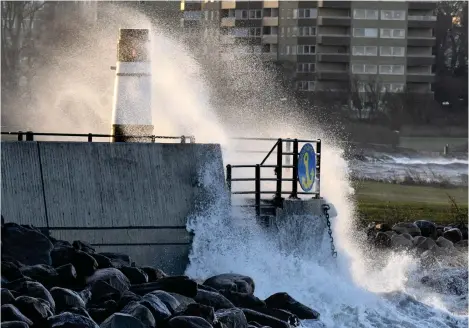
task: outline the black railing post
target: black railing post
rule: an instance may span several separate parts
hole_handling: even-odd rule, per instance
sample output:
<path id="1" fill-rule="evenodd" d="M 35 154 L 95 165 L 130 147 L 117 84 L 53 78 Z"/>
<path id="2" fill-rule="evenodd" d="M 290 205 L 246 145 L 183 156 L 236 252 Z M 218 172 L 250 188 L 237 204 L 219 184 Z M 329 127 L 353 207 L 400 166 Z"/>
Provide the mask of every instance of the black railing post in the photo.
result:
<path id="1" fill-rule="evenodd" d="M 231 201 L 232 183 L 232 167 L 229 163 L 226 167 L 226 180 L 229 196 L 228 194 L 229 200 L 229 202 L 231 206 Z"/>
<path id="2" fill-rule="evenodd" d="M 33 141 L 34 139 L 34 135 L 32 131 L 27 131 L 26 134 L 26 141 Z"/>
<path id="3" fill-rule="evenodd" d="M 256 213 L 256 217 L 260 219 L 261 211 L 261 179 L 260 174 L 261 176 L 260 168 L 261 168 L 259 164 L 257 164 L 255 168 L 255 199 Z"/>
<path id="4" fill-rule="evenodd" d="M 151 138 L 151 143 L 155 143 L 156 140 L 155 135 L 152 135 Z"/>
<path id="5" fill-rule="evenodd" d="M 291 192 L 290 198 L 297 199 L 298 197 L 298 146 L 298 139 L 294 139 L 293 144 L 293 158 L 292 183 L 292 194 Z"/>
<path id="6" fill-rule="evenodd" d="M 275 199 L 276 197 L 276 202 L 281 202 L 282 194 L 282 177 L 283 167 L 282 163 L 283 157 L 283 141 L 282 139 L 278 139 L 277 146 L 277 157 L 276 174 L 277 178 L 276 185 L 276 192 Z"/>
<path id="7" fill-rule="evenodd" d="M 317 191 L 316 198 L 320 199 L 320 183 L 321 159 L 321 139 L 318 139 L 316 145 L 316 189 Z"/>
<path id="8" fill-rule="evenodd" d="M 24 132 L 20 131 L 18 133 L 18 141 L 23 141 L 23 133 Z"/>
<path id="9" fill-rule="evenodd" d="M 184 135 L 182 136 L 181 137 L 181 143 L 184 144 L 186 143 L 186 139 Z"/>
<path id="10" fill-rule="evenodd" d="M 88 142 L 92 142 L 93 137 L 92 133 L 89 133 L 88 136 Z"/>

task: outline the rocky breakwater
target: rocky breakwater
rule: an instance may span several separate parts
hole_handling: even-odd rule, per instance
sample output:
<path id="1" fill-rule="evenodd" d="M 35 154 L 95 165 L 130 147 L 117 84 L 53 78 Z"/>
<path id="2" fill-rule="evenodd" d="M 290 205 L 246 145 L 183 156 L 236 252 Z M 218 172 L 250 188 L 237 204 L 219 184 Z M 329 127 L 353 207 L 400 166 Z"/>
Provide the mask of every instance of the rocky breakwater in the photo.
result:
<path id="1" fill-rule="evenodd" d="M 263 301 L 255 296 L 255 282 L 249 277 L 236 274 L 223 274 L 212 277 L 203 282 L 194 280 L 186 276 L 168 276 L 156 267 L 137 267 L 126 254 L 96 252 L 92 246 L 82 241 L 69 242 L 55 239 L 42 233 L 35 227 L 2 222 L 1 309 L 1 327 L 43 327 L 118 328 L 122 327 L 143 328 L 157 327 L 180 328 L 252 328 L 259 327 L 286 328 L 299 325 L 301 319 L 308 319 L 320 326 L 319 313 L 300 303 L 284 292 L 274 294 Z"/>
<path id="2" fill-rule="evenodd" d="M 373 256 L 380 257 L 387 252 L 403 252 L 414 256 L 418 264 L 420 276 L 419 280 L 423 287 L 428 288 L 439 293 L 462 297 L 467 305 L 468 275 L 468 228 L 466 223 L 443 226 L 427 220 L 420 220 L 413 222 L 402 222 L 392 225 L 386 223 L 370 224 L 367 229 L 367 236 L 372 249 Z"/>

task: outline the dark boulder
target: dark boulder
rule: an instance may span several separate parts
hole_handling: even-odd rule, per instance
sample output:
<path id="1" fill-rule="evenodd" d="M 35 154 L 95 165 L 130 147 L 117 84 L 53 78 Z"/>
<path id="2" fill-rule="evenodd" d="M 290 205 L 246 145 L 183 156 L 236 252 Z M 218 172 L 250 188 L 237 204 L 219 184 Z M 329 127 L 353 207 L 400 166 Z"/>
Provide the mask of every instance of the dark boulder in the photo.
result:
<path id="1" fill-rule="evenodd" d="M 167 326 L 170 328 L 212 328 L 213 326 L 203 318 L 192 316 L 180 316 L 172 318 L 168 323 Z"/>
<path id="2" fill-rule="evenodd" d="M 168 293 L 172 296 L 180 303 L 180 306 L 178 310 L 181 311 L 186 308 L 189 304 L 193 304 L 196 303 L 194 299 L 175 293 Z"/>
<path id="3" fill-rule="evenodd" d="M 11 281 L 22 278 L 23 276 L 19 267 L 15 263 L 8 261 L 2 261 L 1 264 L 0 268 L 2 277 L 6 278 L 6 279 Z"/>
<path id="4" fill-rule="evenodd" d="M 142 270 L 135 267 L 123 266 L 118 269 L 128 278 L 128 279 L 132 285 L 136 284 L 140 284 L 147 283 L 148 281 L 148 277 L 146 273 Z"/>
<path id="5" fill-rule="evenodd" d="M 150 293 L 149 294 L 153 295 L 159 298 L 166 306 L 171 313 L 172 314 L 174 314 L 181 304 L 180 303 L 177 299 L 165 291 L 158 290 Z"/>
<path id="6" fill-rule="evenodd" d="M 419 228 L 415 223 L 411 222 L 400 222 L 393 225 L 392 230 L 399 234 L 402 234 L 407 233 L 411 235 L 413 237 L 422 235 L 421 234 L 421 232 Z"/>
<path id="7" fill-rule="evenodd" d="M 61 287 L 70 286 L 75 286 L 77 283 L 77 273 L 75 267 L 70 263 L 55 268 L 56 271 L 58 275 L 58 283 L 55 285 Z"/>
<path id="8" fill-rule="evenodd" d="M 52 265 L 53 267 L 57 267 L 68 264 L 73 262 L 73 255 L 75 254 L 76 250 L 70 245 L 65 245 L 56 243 L 50 254 L 51 256 L 52 261 Z"/>
<path id="9" fill-rule="evenodd" d="M 286 293 L 276 293 L 267 298 L 265 302 L 268 308 L 275 309 L 282 309 L 292 313 L 296 315 L 300 319 L 319 319 L 320 314 L 316 311 L 308 307 L 297 301 L 288 294 Z"/>
<path id="10" fill-rule="evenodd" d="M 230 301 L 224 296 L 218 293 L 206 291 L 201 289 L 199 289 L 196 296 L 194 298 L 195 301 L 201 304 L 202 304 L 213 307 L 215 310 L 224 309 L 235 308 L 234 304 Z"/>
<path id="11" fill-rule="evenodd" d="M 122 272 L 117 269 L 113 268 L 109 268 L 105 269 L 100 269 L 94 272 L 94 274 L 87 278 L 86 283 L 93 286 L 96 282 L 101 281 L 105 282 L 117 290 L 122 294 L 130 288 L 130 283 L 128 279 Z"/>
<path id="12" fill-rule="evenodd" d="M 152 313 L 154 317 L 157 322 L 161 322 L 169 318 L 172 314 L 165 304 L 156 295 L 150 294 L 146 294 L 139 303 L 141 304 L 148 308 Z"/>
<path id="13" fill-rule="evenodd" d="M 110 285 L 106 282 L 101 280 L 97 280 L 91 287 L 91 298 L 88 305 L 98 306 L 109 300 L 116 300 L 116 301 L 120 300 L 121 296 L 122 295 L 120 291 Z"/>
<path id="14" fill-rule="evenodd" d="M 1 320 L 4 321 L 20 321 L 24 322 L 30 326 L 34 323 L 33 322 L 17 309 L 14 305 L 11 304 L 1 305 Z"/>
<path id="15" fill-rule="evenodd" d="M 25 266 L 20 269 L 21 273 L 25 276 L 29 277 L 36 281 L 40 282 L 42 284 L 47 287 L 51 287 L 59 282 L 58 278 L 58 274 L 56 270 L 51 266 L 43 264 L 38 264 L 31 266 Z"/>
<path id="16" fill-rule="evenodd" d="M 414 222 L 414 223 L 420 230 L 423 237 L 431 238 L 436 240 L 438 238 L 437 229 L 435 223 L 432 222 L 427 220 L 419 220 Z"/>
<path id="17" fill-rule="evenodd" d="M 461 231 L 457 228 L 452 228 L 447 230 L 443 232 L 443 237 L 454 243 L 456 243 L 462 240 L 462 235 Z"/>
<path id="18" fill-rule="evenodd" d="M 55 287 L 50 290 L 50 292 L 55 302 L 56 306 L 56 311 L 60 313 L 69 308 L 75 307 L 80 308 L 85 308 L 86 304 L 85 303 L 78 293 L 68 289 L 59 287 Z"/>
<path id="19" fill-rule="evenodd" d="M 84 308 L 78 307 L 80 308 L 74 307 L 70 307 L 72 308 L 69 308 L 65 311 L 61 311 L 64 312 L 68 312 L 74 314 L 81 315 L 90 319 L 92 319 L 87 310 Z"/>
<path id="20" fill-rule="evenodd" d="M 94 254 L 90 254 L 96 261 L 98 264 L 98 269 L 111 268 L 113 267 L 112 261 L 107 257 L 101 254 L 95 253 Z"/>
<path id="21" fill-rule="evenodd" d="M 257 308 L 261 308 L 266 307 L 266 303 L 255 296 L 251 294 L 243 293 L 236 292 L 228 290 L 223 290 L 225 291 L 221 291 L 221 294 L 227 298 L 229 300 L 237 307 L 254 309 Z"/>
<path id="22" fill-rule="evenodd" d="M 82 251 L 76 251 L 73 255 L 72 262 L 71 262 L 75 268 L 77 273 L 78 277 L 82 277 L 84 278 L 93 275 L 93 274 L 98 268 L 98 264 L 92 255 L 89 254 Z"/>
<path id="23" fill-rule="evenodd" d="M 143 323 L 145 327 L 155 327 L 156 325 L 156 321 L 152 313 L 147 307 L 143 305 L 138 302 L 131 302 L 120 311 L 122 313 L 128 314 L 138 319 Z"/>
<path id="24" fill-rule="evenodd" d="M 62 313 L 48 318 L 48 324 L 50 328 L 99 328 L 99 326 L 91 319 L 87 317 L 78 314 L 67 312 Z"/>
<path id="25" fill-rule="evenodd" d="M 451 295 L 455 295 L 462 296 L 467 295 L 468 285 L 468 273 L 467 269 L 455 268 L 444 268 L 442 269 L 434 269 L 421 279 L 421 283 L 426 286 L 431 288 L 439 293 Z"/>
<path id="26" fill-rule="evenodd" d="M 212 325 L 217 321 L 213 307 L 208 306 L 200 304 L 194 303 L 195 304 L 190 304 L 182 311 L 174 315 L 177 316 L 194 316 L 203 318 Z"/>
<path id="27" fill-rule="evenodd" d="M 253 279 L 247 276 L 242 275 L 238 274 L 221 274 L 208 278 L 203 284 L 203 285 L 211 287 L 217 290 L 228 290 L 242 293 L 253 294 L 255 290 L 255 285 Z"/>
<path id="28" fill-rule="evenodd" d="M 207 291 L 219 293 L 219 290 L 216 289 L 212 287 L 204 285 L 198 284 L 198 289 L 201 289 Z"/>
<path id="29" fill-rule="evenodd" d="M 241 311 L 242 310 L 247 320 L 247 321 L 251 323 L 253 321 L 258 323 L 263 326 L 268 326 L 272 328 L 290 328 L 290 325 L 286 322 L 280 320 L 274 317 L 249 309 L 242 308 Z"/>
<path id="30" fill-rule="evenodd" d="M 300 320 L 297 315 L 294 314 L 288 311 L 280 309 L 262 308 L 257 308 L 256 311 L 276 318 L 283 321 L 288 322 L 291 326 L 295 327 L 299 326 L 300 322 Z"/>
<path id="31" fill-rule="evenodd" d="M 136 285 L 132 286 L 130 290 L 138 295 L 144 295 L 153 291 L 158 290 L 164 290 L 162 291 L 177 293 L 189 297 L 195 297 L 197 294 L 197 283 L 185 276 L 172 276 L 170 277 L 162 278 L 154 282 Z"/>
<path id="32" fill-rule="evenodd" d="M 89 254 L 94 254 L 95 252 L 95 250 L 89 243 L 78 240 L 74 240 L 76 241 L 73 241 L 72 246 L 77 250 L 82 251 Z"/>
<path id="33" fill-rule="evenodd" d="M 241 309 L 234 308 L 232 309 L 223 309 L 216 311 L 215 315 L 218 321 L 219 321 L 224 324 L 227 328 L 246 328 L 248 327 L 248 323 L 246 317 L 244 313 Z"/>
<path id="34" fill-rule="evenodd" d="M 147 274 L 148 278 L 148 282 L 154 282 L 162 278 L 168 277 L 167 276 L 162 270 L 148 266 L 141 267 L 141 269 Z"/>
<path id="35" fill-rule="evenodd" d="M 1 305 L 8 304 L 13 304 L 14 302 L 15 297 L 12 294 L 7 288 L 1 288 L 1 294 L 0 298 L 1 302 Z"/>
<path id="36" fill-rule="evenodd" d="M 53 298 L 49 291 L 41 284 L 37 282 L 31 281 L 26 280 L 13 284 L 14 282 L 10 283 L 8 288 L 17 292 L 21 295 L 33 297 L 42 299 L 49 303 L 51 308 L 52 312 L 55 312 L 55 303 Z"/>
<path id="37" fill-rule="evenodd" d="M 108 309 L 104 308 L 105 307 L 99 308 L 92 307 L 88 309 L 89 314 L 93 321 L 97 323 L 98 324 L 100 324 L 105 321 L 108 317 L 114 313 Z"/>
<path id="38" fill-rule="evenodd" d="M 391 247 L 391 237 L 386 233 L 382 232 L 378 232 L 376 235 L 376 236 L 373 241 L 373 245 L 377 248 L 379 249 L 383 249 Z"/>
<path id="39" fill-rule="evenodd" d="M 15 299 L 15 306 L 26 316 L 32 321 L 35 326 L 37 325 L 39 326 L 44 324 L 48 317 L 52 316 L 53 314 L 50 308 L 49 303 L 43 300 L 32 297 L 26 296 L 21 296 Z"/>
<path id="40" fill-rule="evenodd" d="M 22 321 L 5 321 L 1 323 L 0 327 L 3 328 L 29 328 L 29 325 L 26 323 Z"/>
<path id="41" fill-rule="evenodd" d="M 36 229 L 24 227 L 14 223 L 7 223 L 2 226 L 2 254 L 8 255 L 14 258 L 20 262 L 26 265 L 44 264 L 51 265 L 52 263 L 50 252 L 53 248 L 53 245 L 50 240 Z M 34 248 L 30 246 L 34 244 Z"/>
<path id="42" fill-rule="evenodd" d="M 129 327 L 136 328 L 148 328 L 148 326 L 143 323 L 138 319 L 132 316 L 132 315 L 121 313 L 114 313 L 103 322 L 100 326 L 100 328 L 125 328 Z"/>
<path id="43" fill-rule="evenodd" d="M 110 259 L 112 264 L 114 268 L 119 268 L 123 266 L 131 266 L 131 260 L 129 256 L 125 254 L 120 253 L 106 252 L 104 252 L 98 253 Z"/>
<path id="44" fill-rule="evenodd" d="M 120 299 L 118 303 L 118 309 L 123 309 L 128 304 L 132 302 L 137 302 L 141 300 L 142 298 L 142 297 L 130 291 L 127 291 L 122 294 Z"/>

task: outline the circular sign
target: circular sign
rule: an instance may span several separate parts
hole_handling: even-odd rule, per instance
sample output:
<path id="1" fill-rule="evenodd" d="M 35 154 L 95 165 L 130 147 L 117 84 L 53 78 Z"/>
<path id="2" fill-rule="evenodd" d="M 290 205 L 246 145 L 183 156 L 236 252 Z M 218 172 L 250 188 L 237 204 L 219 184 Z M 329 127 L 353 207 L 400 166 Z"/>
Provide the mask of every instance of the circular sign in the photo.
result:
<path id="1" fill-rule="evenodd" d="M 307 192 L 311 191 L 314 184 L 315 179 L 316 167 L 316 156 L 315 151 L 312 145 L 308 143 L 303 146 L 299 154 L 298 165 L 298 179 L 301 187 L 303 191 Z"/>

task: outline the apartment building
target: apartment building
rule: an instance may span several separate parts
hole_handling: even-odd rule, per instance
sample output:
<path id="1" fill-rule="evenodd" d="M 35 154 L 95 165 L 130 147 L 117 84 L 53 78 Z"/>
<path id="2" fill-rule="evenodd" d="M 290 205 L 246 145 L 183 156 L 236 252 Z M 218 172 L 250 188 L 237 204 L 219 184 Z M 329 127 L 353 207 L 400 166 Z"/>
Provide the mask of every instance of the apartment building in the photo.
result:
<path id="1" fill-rule="evenodd" d="M 298 90 L 306 96 L 313 91 L 331 91 L 350 90 L 351 83 L 355 81 L 360 91 L 365 91 L 371 83 L 378 84 L 380 89 L 395 92 L 407 87 L 407 90 L 427 96 L 431 93 L 431 84 L 435 78 L 431 70 L 435 60 L 433 50 L 435 44 L 434 29 L 437 21 L 434 12 L 437 2 L 370 1 L 183 1 L 180 6 L 184 11 L 184 17 L 181 24 L 186 30 L 191 29 L 192 36 L 200 35 L 204 38 L 218 38 L 226 52 L 230 52 L 233 45 L 244 44 L 247 52 L 259 55 L 263 60 L 283 63 L 289 70 Z"/>

